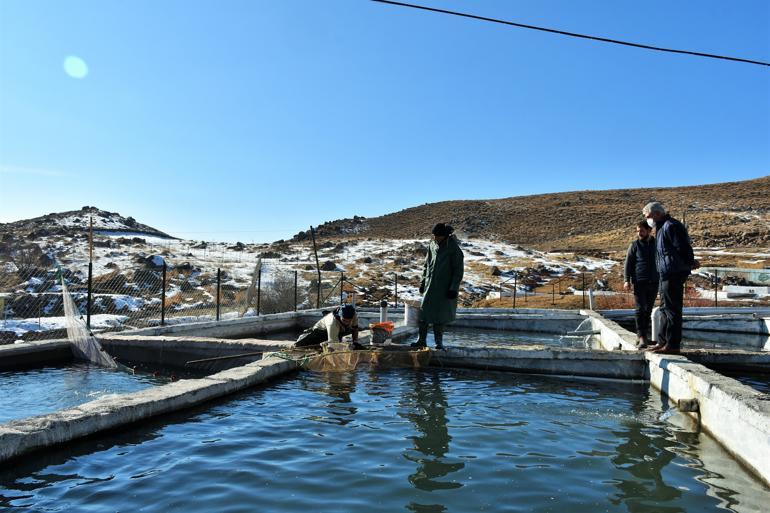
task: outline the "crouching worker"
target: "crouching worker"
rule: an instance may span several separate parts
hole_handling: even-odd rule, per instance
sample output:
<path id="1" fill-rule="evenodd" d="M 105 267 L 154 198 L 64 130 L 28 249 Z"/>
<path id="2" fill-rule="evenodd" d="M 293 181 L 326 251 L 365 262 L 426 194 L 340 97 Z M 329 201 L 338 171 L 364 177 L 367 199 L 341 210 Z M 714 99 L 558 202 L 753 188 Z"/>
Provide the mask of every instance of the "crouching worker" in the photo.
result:
<path id="1" fill-rule="evenodd" d="M 327 314 L 312 327 L 304 331 L 298 338 L 294 347 L 301 347 L 318 345 L 326 341 L 333 343 L 339 343 L 345 335 L 352 334 L 354 348 L 359 349 L 363 347 L 357 342 L 358 338 L 358 319 L 356 311 L 353 305 L 348 304 L 334 309 L 333 311 Z"/>

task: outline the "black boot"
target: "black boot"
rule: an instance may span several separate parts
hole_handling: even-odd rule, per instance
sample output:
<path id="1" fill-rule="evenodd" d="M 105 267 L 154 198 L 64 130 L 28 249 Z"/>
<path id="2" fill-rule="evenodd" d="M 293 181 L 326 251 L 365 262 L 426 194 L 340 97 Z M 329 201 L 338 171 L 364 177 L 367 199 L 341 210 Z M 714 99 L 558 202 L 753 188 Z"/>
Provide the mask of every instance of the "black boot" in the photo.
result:
<path id="1" fill-rule="evenodd" d="M 444 349 L 443 342 L 444 326 L 442 325 L 434 324 L 433 328 L 435 341 L 435 346 L 438 351 Z"/>
<path id="2" fill-rule="evenodd" d="M 422 348 L 427 347 L 426 338 L 427 340 L 428 325 L 420 322 L 419 327 L 418 336 L 418 340 L 410 345 L 410 347 L 415 348 Z"/>

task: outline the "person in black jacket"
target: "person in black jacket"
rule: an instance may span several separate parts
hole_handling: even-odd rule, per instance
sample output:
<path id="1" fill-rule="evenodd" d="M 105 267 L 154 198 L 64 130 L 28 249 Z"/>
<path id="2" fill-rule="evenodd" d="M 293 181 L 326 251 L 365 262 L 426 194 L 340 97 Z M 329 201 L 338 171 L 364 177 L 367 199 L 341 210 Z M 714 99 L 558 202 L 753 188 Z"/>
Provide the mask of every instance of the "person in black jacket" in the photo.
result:
<path id="1" fill-rule="evenodd" d="M 650 350 L 658 353 L 679 354 L 682 335 L 682 317 L 684 290 L 684 284 L 691 271 L 699 267 L 699 263 L 694 257 L 692 246 L 687 230 L 683 224 L 670 216 L 659 202 L 651 202 L 644 206 L 642 212 L 649 225 L 656 227 L 656 263 L 660 278 L 660 292 L 661 302 L 660 311 L 663 315 L 658 335 L 658 344 Z"/>
<path id="2" fill-rule="evenodd" d="M 659 283 L 659 277 L 656 264 L 656 253 L 655 238 L 651 236 L 651 230 L 646 221 L 640 221 L 636 228 L 638 238 L 631 243 L 628 249 L 624 269 L 624 290 L 633 290 L 636 306 L 635 310 L 636 330 L 638 338 L 637 347 L 641 349 L 647 347 L 648 336 L 651 320 L 651 314 L 658 291 Z"/>

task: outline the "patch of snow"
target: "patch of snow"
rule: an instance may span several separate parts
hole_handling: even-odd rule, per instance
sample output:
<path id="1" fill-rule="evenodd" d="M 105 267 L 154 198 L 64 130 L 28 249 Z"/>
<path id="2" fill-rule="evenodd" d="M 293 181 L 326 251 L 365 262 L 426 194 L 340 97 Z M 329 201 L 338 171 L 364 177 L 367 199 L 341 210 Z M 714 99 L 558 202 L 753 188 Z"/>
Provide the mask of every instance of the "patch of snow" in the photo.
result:
<path id="1" fill-rule="evenodd" d="M 66 317 L 62 316 L 50 317 L 19 319 L 10 319 L 0 322 L 0 329 L 7 331 L 13 331 L 17 336 L 21 336 L 28 332 L 42 332 L 54 330 L 66 329 Z M 101 314 L 91 315 L 91 329 L 98 329 L 120 327 L 124 322 L 128 320 L 127 316 L 121 315 Z"/>

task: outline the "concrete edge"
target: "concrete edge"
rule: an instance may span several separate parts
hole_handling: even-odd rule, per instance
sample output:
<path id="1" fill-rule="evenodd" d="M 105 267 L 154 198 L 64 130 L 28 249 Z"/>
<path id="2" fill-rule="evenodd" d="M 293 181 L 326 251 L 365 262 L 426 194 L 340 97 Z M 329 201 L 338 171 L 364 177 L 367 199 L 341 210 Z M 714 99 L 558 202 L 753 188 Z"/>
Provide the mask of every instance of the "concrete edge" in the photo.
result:
<path id="1" fill-rule="evenodd" d="M 0 461 L 6 461 L 38 449 L 84 437 L 100 432 L 156 416 L 190 407 L 270 380 L 299 368 L 296 362 L 278 358 L 266 358 L 255 363 L 221 372 L 201 379 L 183 380 L 129 394 L 101 399 L 49 414 L 12 421 L 0 426 Z"/>
<path id="2" fill-rule="evenodd" d="M 498 347 L 468 348 L 451 348 L 441 351 L 433 351 L 430 366 L 440 366 L 489 369 L 538 374 L 569 375 L 587 377 L 643 380 L 646 373 L 647 362 L 642 354 L 627 352 L 616 352 L 570 349 L 562 349 L 545 346 L 520 346 L 516 348 Z"/>
<path id="3" fill-rule="evenodd" d="M 60 339 L 45 341 L 27 342 L 19 344 L 10 344 L 0 345 L 0 370 L 9 370 L 27 366 L 37 366 L 52 363 L 65 362 L 71 360 L 73 355 L 69 341 Z"/>
<path id="4" fill-rule="evenodd" d="M 637 351 L 636 344 L 636 335 L 627 330 L 615 322 L 594 311 L 588 310 L 580 311 L 591 320 L 592 329 L 600 331 L 600 339 L 603 348 L 609 351 L 617 350 L 632 351 Z"/>
<path id="5" fill-rule="evenodd" d="M 646 352 L 651 384 L 673 401 L 697 399 L 700 411 L 693 414 L 700 422 L 702 427 L 730 453 L 768 485 L 770 485 L 770 397 L 757 391 L 750 387 L 679 355 L 661 355 Z"/>

